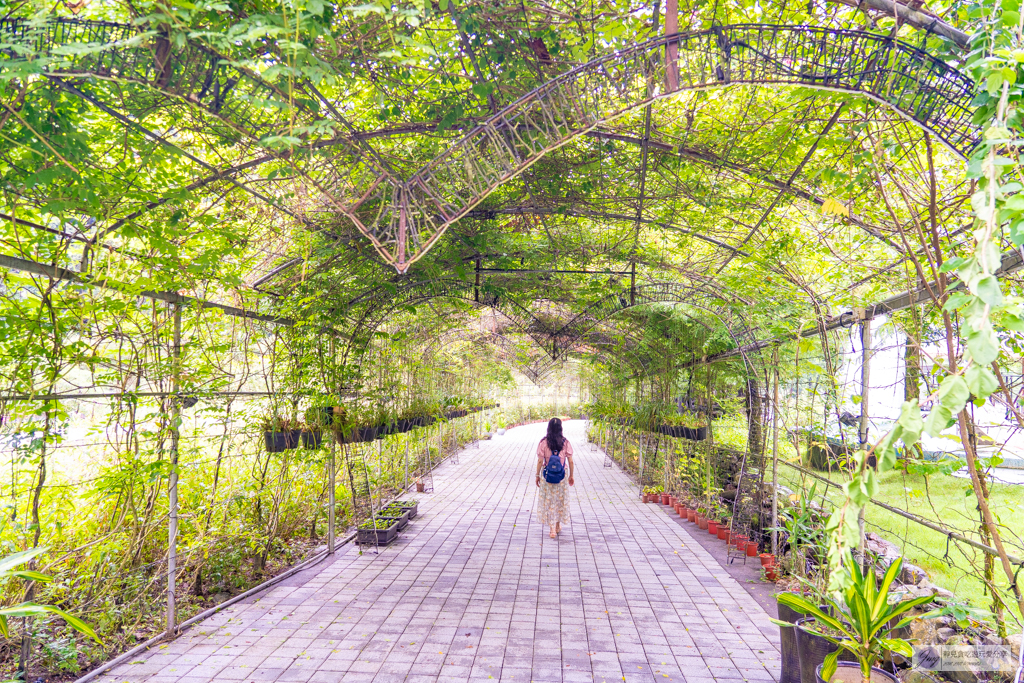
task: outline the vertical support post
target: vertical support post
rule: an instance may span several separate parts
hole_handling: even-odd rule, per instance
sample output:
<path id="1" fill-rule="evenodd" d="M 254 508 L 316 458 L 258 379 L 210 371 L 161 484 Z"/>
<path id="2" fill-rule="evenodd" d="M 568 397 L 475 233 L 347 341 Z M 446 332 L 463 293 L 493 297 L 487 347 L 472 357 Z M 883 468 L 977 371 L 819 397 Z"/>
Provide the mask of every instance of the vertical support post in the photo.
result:
<path id="1" fill-rule="evenodd" d="M 408 489 L 409 485 L 409 442 L 410 440 L 408 434 L 406 434 L 405 443 L 404 468 L 404 486 L 403 490 Z"/>
<path id="2" fill-rule="evenodd" d="M 178 528 L 178 470 L 181 410 L 180 390 L 181 328 L 181 303 L 173 303 L 173 334 L 172 357 L 173 362 L 170 434 L 170 469 L 168 489 L 169 503 L 168 528 L 167 610 L 166 615 L 166 631 L 170 636 L 177 632 L 175 591 L 176 587 L 176 547 Z"/>
<path id="3" fill-rule="evenodd" d="M 868 441 L 869 435 L 869 413 L 870 373 L 870 360 L 872 341 L 871 320 L 863 317 L 860 325 L 862 353 L 861 392 L 860 415 L 858 435 L 861 448 L 864 449 Z"/>
<path id="4" fill-rule="evenodd" d="M 336 530 L 336 521 L 335 516 L 336 512 L 336 441 L 332 435 L 331 439 L 330 458 L 328 464 L 328 480 L 329 478 L 328 503 L 329 507 L 328 514 L 328 551 L 331 555 L 335 552 Z"/>
<path id="5" fill-rule="evenodd" d="M 638 478 L 641 491 L 641 497 L 643 494 L 644 451 L 643 442 L 641 436 L 638 431 L 637 443 L 638 447 Z"/>
<path id="6" fill-rule="evenodd" d="M 636 266 L 635 262 L 631 264 L 630 287 L 630 302 L 631 306 L 635 305 L 635 294 L 636 290 L 635 285 Z"/>
<path id="7" fill-rule="evenodd" d="M 665 92 L 670 93 L 678 90 L 678 43 L 674 41 L 666 44 L 665 67 Z M 665 13 L 665 35 L 669 36 L 678 33 L 678 0 L 666 0 Z"/>
<path id="8" fill-rule="evenodd" d="M 328 464 L 328 545 L 328 551 L 331 555 L 335 552 L 336 542 L 336 480 L 337 476 L 336 467 L 337 438 L 338 430 L 335 429 L 333 408 L 329 408 L 328 413 L 330 417 L 331 428 L 330 433 L 330 458 Z M 332 363 L 336 358 L 336 351 L 335 340 L 332 335 L 329 344 L 329 352 Z"/>
<path id="9" fill-rule="evenodd" d="M 870 361 L 872 341 L 871 334 L 871 320 L 865 317 L 863 308 L 856 312 L 861 320 L 860 326 L 862 349 L 861 394 L 859 427 L 858 434 L 861 451 L 866 451 L 868 447 L 869 417 L 870 371 Z M 858 514 L 859 538 L 859 551 L 864 558 L 865 530 L 865 514 L 863 506 Z"/>
<path id="10" fill-rule="evenodd" d="M 479 295 L 479 290 L 481 283 L 481 258 L 477 257 L 475 264 L 475 275 L 474 298 L 475 302 L 479 303 L 480 300 Z"/>
<path id="11" fill-rule="evenodd" d="M 773 433 L 772 454 L 772 524 L 771 551 L 772 555 L 777 556 L 778 546 L 778 451 L 779 394 L 779 357 L 778 348 L 776 348 L 773 355 L 774 374 L 773 383 L 772 424 Z"/>

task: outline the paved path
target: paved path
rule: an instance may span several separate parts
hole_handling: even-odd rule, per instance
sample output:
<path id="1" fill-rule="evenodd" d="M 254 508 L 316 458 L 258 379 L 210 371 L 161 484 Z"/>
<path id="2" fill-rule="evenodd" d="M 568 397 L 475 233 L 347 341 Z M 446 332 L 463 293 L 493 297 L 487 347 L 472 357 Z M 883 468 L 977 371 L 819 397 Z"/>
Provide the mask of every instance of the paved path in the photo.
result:
<path id="1" fill-rule="evenodd" d="M 101 679 L 108 682 L 195 683 L 210 681 L 379 682 L 436 682 L 479 680 L 558 682 L 675 681 L 702 683 L 720 679 L 774 682 L 779 677 L 778 630 L 739 584 L 659 506 L 639 503 L 637 490 L 616 467 L 604 468 L 604 455 L 585 443 L 582 421 L 566 422 L 566 433 L 576 447 L 577 477 L 572 493 L 571 524 L 554 542 L 531 515 L 535 499 L 533 455 L 545 425 L 526 425 L 461 453 L 461 465 L 445 464 L 434 477 L 435 493 L 418 495 L 421 516 L 409 525 L 397 544 L 376 554 L 347 546 L 302 585 L 281 585 L 217 614 L 169 644 L 116 669 Z"/>

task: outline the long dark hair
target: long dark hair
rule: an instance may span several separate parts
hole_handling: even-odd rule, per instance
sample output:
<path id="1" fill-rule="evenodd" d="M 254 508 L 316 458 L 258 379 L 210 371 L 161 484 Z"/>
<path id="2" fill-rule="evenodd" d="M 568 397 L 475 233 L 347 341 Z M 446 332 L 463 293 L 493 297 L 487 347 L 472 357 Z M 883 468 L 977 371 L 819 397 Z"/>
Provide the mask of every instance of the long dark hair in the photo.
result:
<path id="1" fill-rule="evenodd" d="M 559 418 L 555 417 L 549 420 L 546 437 L 547 445 L 552 452 L 559 451 L 563 448 L 565 439 L 562 433 L 562 423 Z"/>

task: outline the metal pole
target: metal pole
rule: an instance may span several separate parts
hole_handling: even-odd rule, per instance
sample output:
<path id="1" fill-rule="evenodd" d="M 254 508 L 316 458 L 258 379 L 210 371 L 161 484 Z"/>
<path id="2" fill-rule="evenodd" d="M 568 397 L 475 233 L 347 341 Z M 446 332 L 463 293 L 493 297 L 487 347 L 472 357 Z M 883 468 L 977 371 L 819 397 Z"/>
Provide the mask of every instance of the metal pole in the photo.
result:
<path id="1" fill-rule="evenodd" d="M 861 393 L 859 431 L 860 450 L 868 450 L 869 412 L 870 364 L 871 347 L 872 343 L 871 336 L 871 319 L 863 318 L 860 324 L 861 330 L 862 355 Z M 861 507 L 858 515 L 859 535 L 859 550 L 863 558 L 865 540 L 865 507 Z"/>
<path id="2" fill-rule="evenodd" d="M 328 552 L 332 554 L 335 552 L 336 530 L 336 521 L 335 517 L 336 511 L 336 442 L 332 434 L 330 453 L 330 458 L 328 464 L 329 485 L 328 498 L 329 511 L 328 512 Z"/>
<path id="3" fill-rule="evenodd" d="M 643 494 L 643 481 L 644 459 L 644 450 L 641 436 L 638 431 L 637 441 L 639 458 L 638 463 L 638 478 L 641 491 L 641 497 Z"/>
<path id="4" fill-rule="evenodd" d="M 179 394 L 180 388 L 181 324 L 181 304 L 176 302 L 173 306 L 173 344 L 172 348 L 173 366 L 172 382 L 175 393 L 171 396 L 170 451 L 169 498 L 167 594 L 166 631 L 171 636 L 177 631 L 175 591 L 176 577 L 176 545 L 178 529 L 178 470 L 181 406 Z"/>
<path id="5" fill-rule="evenodd" d="M 859 442 L 863 450 L 868 442 L 869 418 L 869 412 L 868 408 L 870 384 L 870 360 L 872 340 L 871 335 L 871 322 L 868 318 L 860 322 L 861 331 L 862 353 L 861 390 L 859 433 Z"/>
<path id="6" fill-rule="evenodd" d="M 410 439 L 407 433 L 405 440 L 404 470 L 404 490 L 409 488 L 409 445 Z"/>
<path id="7" fill-rule="evenodd" d="M 773 357 L 774 368 L 772 422 L 773 435 L 772 456 L 772 526 L 771 549 L 772 555 L 777 555 L 778 543 L 778 443 L 779 393 L 779 357 L 778 348 L 776 348 Z"/>

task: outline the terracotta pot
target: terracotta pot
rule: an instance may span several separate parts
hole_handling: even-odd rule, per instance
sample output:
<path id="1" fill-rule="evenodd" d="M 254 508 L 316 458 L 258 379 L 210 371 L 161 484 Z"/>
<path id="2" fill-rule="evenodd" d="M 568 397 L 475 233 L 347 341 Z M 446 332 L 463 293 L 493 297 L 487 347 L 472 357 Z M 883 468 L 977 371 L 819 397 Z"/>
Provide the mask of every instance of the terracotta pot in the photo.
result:
<path id="1" fill-rule="evenodd" d="M 678 499 L 674 496 L 670 496 L 669 500 L 669 504 L 674 507 L 678 504 Z"/>
<path id="2" fill-rule="evenodd" d="M 700 530 L 707 530 L 709 522 L 707 518 L 703 517 L 698 517 L 698 526 Z"/>
<path id="3" fill-rule="evenodd" d="M 691 509 L 687 510 L 687 520 L 690 522 L 695 522 L 696 520 L 696 511 Z"/>
<path id="4" fill-rule="evenodd" d="M 753 541 L 747 541 L 746 546 L 746 557 L 758 557 L 758 544 Z"/>
<path id="5" fill-rule="evenodd" d="M 660 496 L 661 500 L 660 501 L 662 505 L 668 505 L 669 503 L 670 495 L 666 493 L 662 493 Z"/>
<path id="6" fill-rule="evenodd" d="M 719 540 L 726 540 L 729 534 L 729 530 L 727 524 L 723 524 L 718 527 L 718 531 L 717 535 Z"/>
<path id="7" fill-rule="evenodd" d="M 777 582 L 779 579 L 779 569 L 777 565 L 772 564 L 763 568 L 765 575 L 766 579 L 771 582 Z"/>
<path id="8" fill-rule="evenodd" d="M 734 534 L 732 537 L 732 542 L 734 546 L 738 549 L 742 550 L 744 548 L 744 544 L 749 540 L 747 536 L 740 534 Z"/>
<path id="9" fill-rule="evenodd" d="M 714 521 L 709 521 L 708 526 L 708 530 L 709 534 L 717 535 L 718 526 L 718 522 Z"/>
<path id="10" fill-rule="evenodd" d="M 762 567 L 771 566 L 775 564 L 775 556 L 770 553 L 761 553 L 759 556 Z"/>
<path id="11" fill-rule="evenodd" d="M 416 488 L 417 492 L 422 493 L 425 491 L 425 483 L 423 482 L 416 482 Z"/>
<path id="12" fill-rule="evenodd" d="M 650 494 L 643 494 L 642 497 L 642 502 L 644 503 L 648 503 L 650 498 Z"/>
<path id="13" fill-rule="evenodd" d="M 727 545 L 731 543 L 732 533 L 727 527 L 725 530 L 724 537 L 721 539 L 725 541 Z"/>

